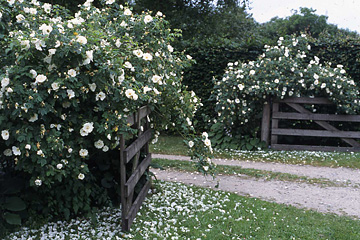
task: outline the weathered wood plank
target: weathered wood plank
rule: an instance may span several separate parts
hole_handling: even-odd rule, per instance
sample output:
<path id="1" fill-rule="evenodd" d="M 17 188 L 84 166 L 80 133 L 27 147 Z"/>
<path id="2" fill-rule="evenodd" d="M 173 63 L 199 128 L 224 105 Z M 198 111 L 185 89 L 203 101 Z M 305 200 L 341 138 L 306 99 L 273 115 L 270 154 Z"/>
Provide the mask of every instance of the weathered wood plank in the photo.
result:
<path id="1" fill-rule="evenodd" d="M 293 150 L 297 151 L 301 150 L 312 151 L 326 151 L 330 152 L 334 151 L 341 152 L 359 152 L 360 150 L 360 148 L 348 147 L 342 147 L 322 146 L 317 146 L 301 145 L 297 145 L 279 144 L 273 144 L 275 145 L 271 145 L 271 148 L 275 150 Z"/>
<path id="2" fill-rule="evenodd" d="M 148 106 L 144 106 L 140 108 L 138 113 L 139 115 L 139 120 L 141 121 L 144 117 L 148 116 L 151 112 L 151 110 Z"/>
<path id="3" fill-rule="evenodd" d="M 124 227 L 123 231 L 129 231 L 130 229 L 130 227 L 136 216 L 136 215 L 140 208 L 149 190 L 151 185 L 151 181 L 149 180 L 143 187 L 133 204 L 129 211 L 129 212 L 125 218 Z"/>
<path id="4" fill-rule="evenodd" d="M 263 111 L 261 129 L 261 141 L 262 141 L 266 142 L 266 146 L 270 145 L 269 144 L 270 123 L 271 115 L 270 102 L 266 102 L 265 104 L 264 102 Z"/>
<path id="5" fill-rule="evenodd" d="M 140 116 L 140 120 L 142 119 L 151 113 L 151 109 L 147 106 L 142 106 L 144 107 L 141 107 L 137 113 L 135 113 L 128 115 L 127 120 L 128 124 L 131 126 L 135 124 L 137 122 L 138 116 Z"/>
<path id="6" fill-rule="evenodd" d="M 127 204 L 127 200 L 125 194 L 126 173 L 126 166 L 123 151 L 125 148 L 125 141 L 123 135 L 121 135 L 120 140 L 120 186 L 122 211 L 122 229 L 124 229 L 127 227 L 124 225 L 126 221 L 126 216 L 129 209 L 129 207 Z"/>
<path id="7" fill-rule="evenodd" d="M 128 180 L 125 185 L 125 192 L 127 196 L 130 196 L 131 192 L 134 190 L 135 186 L 141 177 L 149 166 L 151 162 L 151 154 L 148 154 L 144 160 L 143 160 L 135 171 L 130 177 Z"/>
<path id="8" fill-rule="evenodd" d="M 150 140 L 152 135 L 151 130 L 152 129 L 149 129 L 145 132 L 129 146 L 124 150 L 125 163 L 128 163 L 143 146 Z"/>
<path id="9" fill-rule="evenodd" d="M 279 112 L 279 103 L 274 102 L 272 108 L 273 114 L 277 114 L 275 113 Z M 271 145 L 276 144 L 278 142 L 278 138 L 277 135 L 273 135 L 271 131 Z M 279 120 L 275 119 L 272 119 L 271 127 L 272 129 L 276 129 L 278 128 L 278 124 Z"/>
<path id="10" fill-rule="evenodd" d="M 360 116 L 358 115 L 343 115 L 327 114 L 323 114 L 303 113 L 299 113 L 279 112 L 275 112 L 277 113 L 273 113 L 272 117 L 275 119 L 296 120 L 304 120 L 325 121 L 330 121 L 349 122 L 360 122 Z"/>
<path id="11" fill-rule="evenodd" d="M 339 130 L 330 124 L 324 121 L 315 121 L 315 123 L 327 130 L 334 131 L 339 131 Z M 311 112 L 307 110 L 303 107 L 297 104 L 289 103 L 286 104 L 288 105 L 297 111 L 301 113 L 310 114 Z M 360 143 L 353 139 L 347 138 L 342 138 L 340 139 L 353 147 L 360 147 Z"/>
<path id="12" fill-rule="evenodd" d="M 272 129 L 272 134 L 277 135 L 297 136 L 301 136 L 322 137 L 329 137 L 348 138 L 360 138 L 360 132 L 354 131 L 341 131 L 321 130 L 317 130 L 297 129 L 285 129 L 279 128 L 277 129 Z"/>
<path id="13" fill-rule="evenodd" d="M 318 97 L 319 98 L 300 97 L 292 97 L 294 98 L 290 98 L 278 99 L 274 100 L 274 102 L 281 103 L 294 103 L 311 104 L 320 104 L 329 105 L 333 105 L 334 103 L 330 101 L 330 100 L 326 98 L 322 98 Z"/>

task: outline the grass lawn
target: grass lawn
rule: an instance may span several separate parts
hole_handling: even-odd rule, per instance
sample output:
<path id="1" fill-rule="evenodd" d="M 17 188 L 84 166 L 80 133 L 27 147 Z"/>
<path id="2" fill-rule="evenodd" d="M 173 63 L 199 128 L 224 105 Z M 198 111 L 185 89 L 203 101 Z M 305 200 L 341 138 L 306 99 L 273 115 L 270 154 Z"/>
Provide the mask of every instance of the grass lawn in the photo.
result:
<path id="1" fill-rule="evenodd" d="M 265 162 L 276 162 L 290 164 L 298 164 L 318 166 L 337 167 L 344 167 L 360 169 L 360 153 L 351 153 L 329 152 L 296 151 L 271 151 L 273 150 L 261 151 L 217 151 L 216 149 L 214 154 L 216 158 L 247 160 Z M 180 155 L 188 155 L 187 146 L 183 143 L 183 139 L 178 136 L 173 136 L 161 135 L 157 143 L 152 145 L 150 150 L 154 153 Z"/>
<path id="2" fill-rule="evenodd" d="M 254 239 L 360 239 L 360 221 L 328 214 L 323 214 L 311 211 L 303 210 L 280 204 L 271 203 L 256 199 L 239 196 L 235 194 L 179 184 L 159 181 L 155 183 L 156 192 L 146 200 L 133 225 L 130 233 L 125 234 L 120 231 L 120 223 L 121 215 L 119 209 L 108 208 L 103 210 L 97 217 L 97 223 L 92 223 L 91 219 L 77 219 L 67 222 L 61 221 L 54 223 L 49 223 L 39 227 L 24 228 L 20 231 L 10 235 L 5 239 L 140 239 Z"/>

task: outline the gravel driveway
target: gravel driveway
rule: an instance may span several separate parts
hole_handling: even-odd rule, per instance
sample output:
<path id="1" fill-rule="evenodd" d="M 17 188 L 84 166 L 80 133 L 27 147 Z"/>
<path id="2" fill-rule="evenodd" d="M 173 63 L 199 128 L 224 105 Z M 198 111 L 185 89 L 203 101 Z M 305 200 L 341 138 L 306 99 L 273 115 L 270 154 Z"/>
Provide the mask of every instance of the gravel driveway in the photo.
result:
<path id="1" fill-rule="evenodd" d="M 259 198 L 268 201 L 292 205 L 296 207 L 315 210 L 321 212 L 352 216 L 356 218 L 360 219 L 360 189 L 358 186 L 360 183 L 360 170 L 344 168 L 338 168 L 318 167 L 298 165 L 291 165 L 275 163 L 267 163 L 235 160 L 215 159 L 213 162 L 219 165 L 230 165 L 269 171 L 294 174 L 300 176 L 306 176 L 312 178 L 323 178 L 337 183 L 342 182 L 351 183 L 332 187 L 326 187 L 318 185 L 304 183 L 285 181 L 257 179 L 249 177 L 220 175 L 214 180 L 210 177 L 206 177 L 198 173 L 193 173 L 179 172 L 167 170 L 163 171 L 156 169 L 152 169 L 158 179 L 169 181 L 173 181 L 205 187 L 215 188 L 218 180 L 220 184 L 218 189 L 233 192 L 245 196 L 249 196 Z M 189 161 L 190 157 L 153 154 L 152 158 L 164 158 L 172 160 L 180 160 Z"/>

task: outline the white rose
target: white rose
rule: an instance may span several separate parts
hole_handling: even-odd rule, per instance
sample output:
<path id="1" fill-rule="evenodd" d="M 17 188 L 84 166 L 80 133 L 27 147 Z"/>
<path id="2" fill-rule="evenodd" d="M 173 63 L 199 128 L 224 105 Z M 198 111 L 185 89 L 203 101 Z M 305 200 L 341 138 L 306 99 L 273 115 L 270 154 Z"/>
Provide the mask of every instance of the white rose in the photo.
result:
<path id="1" fill-rule="evenodd" d="M 9 85 L 10 81 L 10 79 L 6 77 L 2 79 L 1 82 L 1 87 L 4 88 Z"/>
<path id="2" fill-rule="evenodd" d="M 67 72 L 70 77 L 75 77 L 77 74 L 76 70 L 72 69 L 69 69 L 71 70 L 67 70 L 69 71 Z"/>
<path id="3" fill-rule="evenodd" d="M 86 149 L 82 149 L 79 151 L 79 155 L 82 157 L 86 157 L 88 154 L 88 150 Z"/>
<path id="4" fill-rule="evenodd" d="M 78 36 L 76 40 L 78 42 L 81 44 L 86 44 L 87 42 L 87 41 L 86 37 L 82 36 Z"/>
<path id="5" fill-rule="evenodd" d="M 99 140 L 95 142 L 94 145 L 97 149 L 100 149 L 104 147 L 104 142 L 101 140 Z"/>
<path id="6" fill-rule="evenodd" d="M 8 140 L 10 135 L 9 136 L 9 131 L 7 130 L 3 130 L 1 133 L 1 135 L 3 139 L 4 140 Z"/>
<path id="7" fill-rule="evenodd" d="M 83 180 L 85 177 L 86 176 L 82 173 L 79 173 L 78 178 L 79 180 Z"/>
<path id="8" fill-rule="evenodd" d="M 146 15 L 144 18 L 144 21 L 146 24 L 152 21 L 153 21 L 153 19 L 150 15 Z"/>
<path id="9" fill-rule="evenodd" d="M 47 80 L 47 77 L 45 75 L 41 74 L 39 75 L 37 75 L 35 79 L 35 83 L 42 83 Z"/>
<path id="10" fill-rule="evenodd" d="M 130 16 L 131 14 L 132 16 L 132 11 L 130 9 L 126 8 L 124 11 L 124 15 Z"/>

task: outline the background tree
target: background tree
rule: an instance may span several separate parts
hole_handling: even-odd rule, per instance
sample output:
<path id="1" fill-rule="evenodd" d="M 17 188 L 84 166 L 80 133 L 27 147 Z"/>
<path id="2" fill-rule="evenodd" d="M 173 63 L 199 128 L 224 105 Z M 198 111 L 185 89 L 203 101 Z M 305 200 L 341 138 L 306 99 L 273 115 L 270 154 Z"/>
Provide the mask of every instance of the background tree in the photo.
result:
<path id="1" fill-rule="evenodd" d="M 260 25 L 259 30 L 263 38 L 264 43 L 271 45 L 275 44 L 279 37 L 294 34 L 300 35 L 302 33 L 306 33 L 314 38 L 318 38 L 322 32 L 326 32 L 330 35 L 339 33 L 339 31 L 345 34 L 355 35 L 353 34 L 355 33 L 348 30 L 340 29 L 335 25 L 327 22 L 329 16 L 321 15 L 317 15 L 315 10 L 311 8 L 300 8 L 300 11 L 295 10 L 291 16 L 285 18 L 273 17 L 270 21 Z"/>

